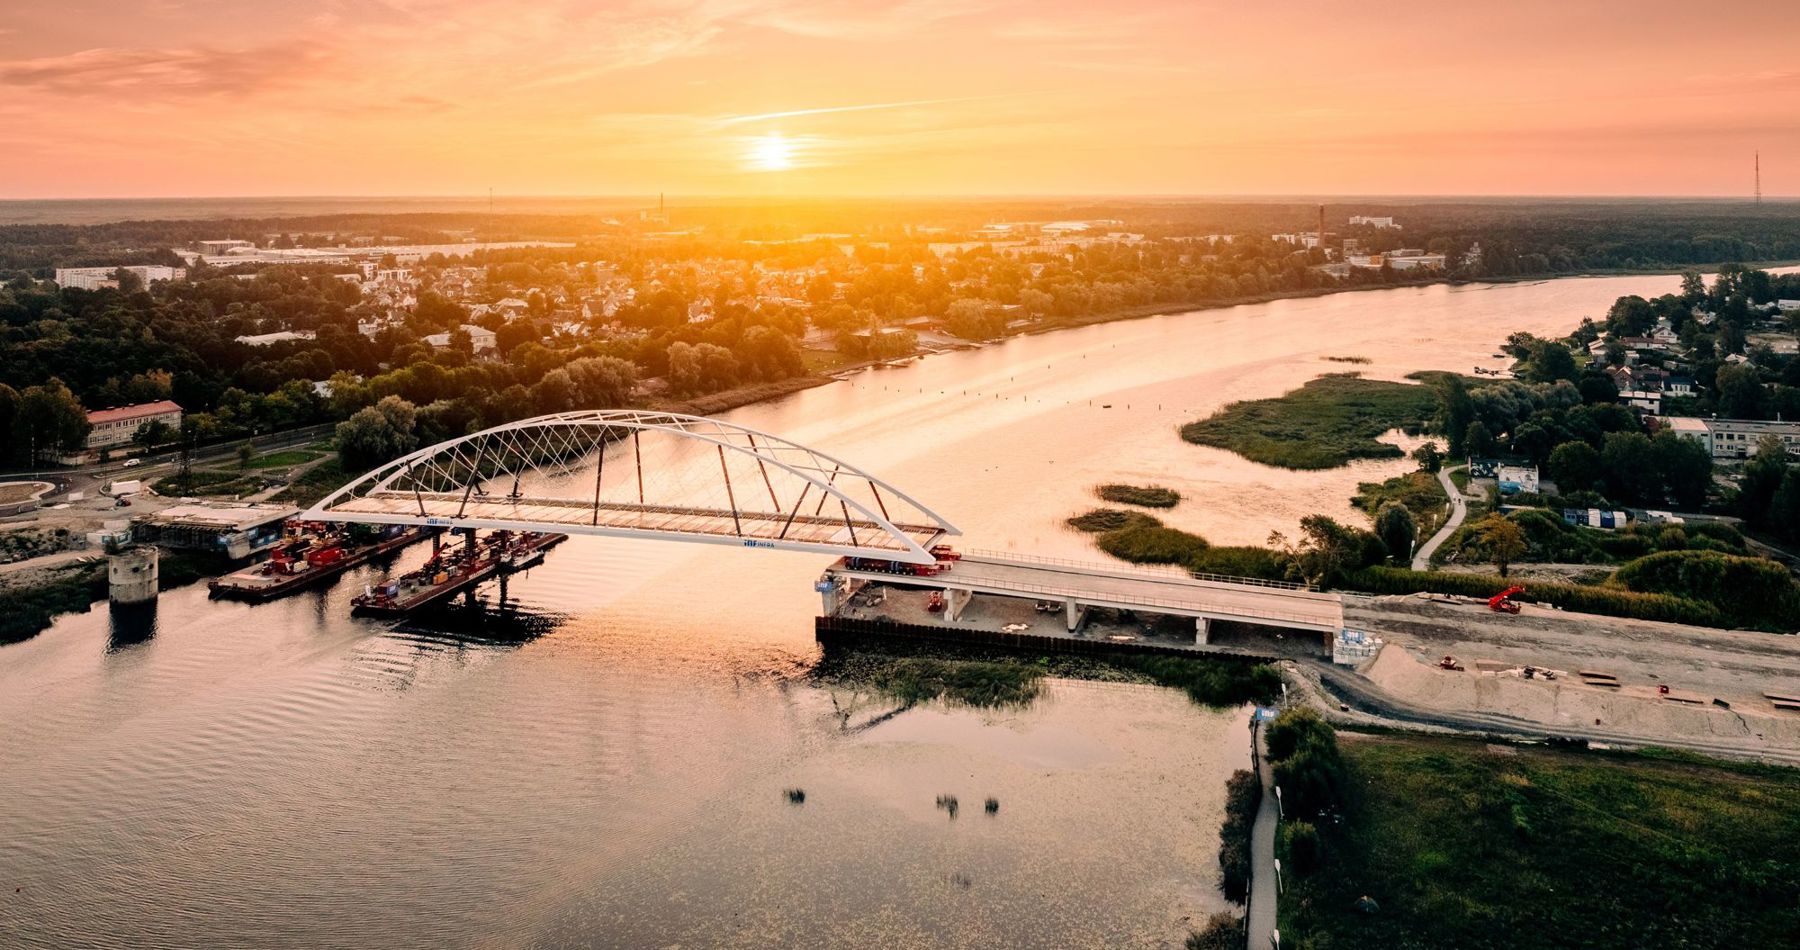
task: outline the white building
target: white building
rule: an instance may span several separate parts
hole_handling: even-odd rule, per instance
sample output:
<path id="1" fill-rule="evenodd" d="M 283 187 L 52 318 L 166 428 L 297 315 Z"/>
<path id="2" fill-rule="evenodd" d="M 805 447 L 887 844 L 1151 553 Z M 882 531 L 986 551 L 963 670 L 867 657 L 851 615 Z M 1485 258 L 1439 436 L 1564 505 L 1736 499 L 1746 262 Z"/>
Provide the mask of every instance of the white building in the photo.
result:
<path id="1" fill-rule="evenodd" d="M 101 450 L 130 444 L 140 427 L 158 421 L 165 423 L 172 429 L 180 429 L 183 409 L 174 401 L 162 401 L 87 412 L 87 420 L 91 426 L 85 446 L 90 450 Z"/>
<path id="2" fill-rule="evenodd" d="M 1783 312 L 1800 310 L 1800 299 L 1777 299 L 1776 304 L 1778 310 Z"/>
<path id="3" fill-rule="evenodd" d="M 1383 229 L 1396 229 L 1400 227 L 1392 216 L 1368 216 L 1354 215 L 1349 217 L 1348 222 L 1349 226 L 1368 226 Z"/>
<path id="4" fill-rule="evenodd" d="M 1756 454 L 1759 442 L 1765 436 L 1775 436 L 1785 444 L 1791 454 L 1800 454 L 1800 422 L 1721 419 L 1703 419 L 1691 417 L 1662 417 L 1659 422 L 1660 428 L 1676 432 L 1680 436 L 1693 439 L 1706 445 L 1714 458 L 1742 459 Z"/>
<path id="5" fill-rule="evenodd" d="M 1539 490 L 1539 473 L 1536 466 L 1523 466 L 1503 464 L 1496 469 L 1496 479 L 1499 491 L 1503 494 L 1510 494 L 1518 492 L 1535 493 Z"/>
<path id="6" fill-rule="evenodd" d="M 269 333 L 253 335 L 242 335 L 235 338 L 236 342 L 258 347 L 271 345 L 282 342 L 312 340 L 316 338 L 316 333 L 312 331 L 279 331 Z"/>
<path id="7" fill-rule="evenodd" d="M 92 290 L 118 287 L 114 274 L 121 270 L 134 274 L 146 285 L 158 280 L 178 280 L 185 277 L 185 269 L 158 265 L 131 265 L 127 266 L 64 268 L 55 269 L 54 281 L 59 287 Z"/>
<path id="8" fill-rule="evenodd" d="M 1619 400 L 1631 408 L 1645 411 L 1652 414 L 1659 414 L 1661 405 L 1662 393 L 1658 392 L 1641 390 L 1628 390 L 1619 392 Z"/>
<path id="9" fill-rule="evenodd" d="M 473 351 L 478 354 L 497 349 L 497 337 L 495 332 L 479 326 L 464 324 L 459 328 L 469 335 Z M 443 350 L 450 348 L 451 332 L 427 335 L 423 340 L 435 349 Z"/>

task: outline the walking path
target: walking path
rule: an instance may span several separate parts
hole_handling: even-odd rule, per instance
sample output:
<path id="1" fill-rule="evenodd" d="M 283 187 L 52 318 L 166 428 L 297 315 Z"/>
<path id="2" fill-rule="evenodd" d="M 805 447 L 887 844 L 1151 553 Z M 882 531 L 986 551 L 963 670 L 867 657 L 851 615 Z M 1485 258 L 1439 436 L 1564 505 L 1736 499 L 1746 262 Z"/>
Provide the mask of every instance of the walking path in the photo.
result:
<path id="1" fill-rule="evenodd" d="M 1450 469 L 1440 469 L 1437 473 L 1437 477 L 1450 499 L 1452 506 L 1452 513 L 1441 528 L 1424 545 L 1419 548 L 1413 559 L 1411 567 L 1416 571 L 1428 570 L 1431 556 L 1435 551 L 1465 519 L 1467 512 L 1467 507 L 1463 493 L 1450 479 Z"/>
<path id="2" fill-rule="evenodd" d="M 1278 884 L 1275 866 L 1275 842 L 1278 817 L 1273 788 L 1273 777 L 1262 736 L 1264 730 L 1260 726 L 1255 730 L 1256 762 L 1264 793 L 1252 829 L 1252 867 L 1250 892 L 1246 915 L 1247 943 L 1249 950 L 1263 950 L 1272 946 L 1272 935 L 1277 926 L 1277 906 Z"/>

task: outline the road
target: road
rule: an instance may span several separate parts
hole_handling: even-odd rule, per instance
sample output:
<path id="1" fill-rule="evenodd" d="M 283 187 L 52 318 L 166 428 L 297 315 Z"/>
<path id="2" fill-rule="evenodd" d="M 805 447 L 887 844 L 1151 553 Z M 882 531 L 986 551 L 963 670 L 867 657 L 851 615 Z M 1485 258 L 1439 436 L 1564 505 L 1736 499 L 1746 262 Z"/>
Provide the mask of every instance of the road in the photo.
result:
<path id="1" fill-rule="evenodd" d="M 1251 853 L 1252 868 L 1249 900 L 1246 912 L 1247 946 L 1254 950 L 1272 946 L 1272 934 L 1278 925 L 1277 908 L 1279 884 L 1275 867 L 1275 843 L 1278 824 L 1278 806 L 1273 795 L 1274 779 L 1263 738 L 1264 728 L 1259 726 L 1254 734 L 1258 752 L 1256 759 L 1263 792 L 1258 811 L 1253 823 Z"/>
<path id="2" fill-rule="evenodd" d="M 939 586 L 1024 599 L 1073 600 L 1082 605 L 1130 609 L 1334 633 L 1343 627 L 1343 603 L 1339 595 L 1266 584 L 1220 582 L 1189 577 L 1180 573 L 1018 556 L 969 552 L 946 573 L 915 581 L 921 586 Z M 892 575 L 848 569 L 840 563 L 832 569 L 842 575 L 891 582 Z"/>
<path id="3" fill-rule="evenodd" d="M 119 479 L 139 479 L 148 482 L 174 471 L 179 461 L 179 450 L 165 450 L 142 456 L 139 466 L 125 467 L 124 460 L 65 468 L 0 474 L 0 481 L 35 479 L 53 482 L 58 486 L 50 499 L 74 491 L 96 491 L 106 483 Z M 334 428 L 330 423 L 201 447 L 194 451 L 191 461 L 198 463 L 234 456 L 240 444 L 251 444 L 260 452 L 296 448 L 329 436 Z"/>
<path id="4" fill-rule="evenodd" d="M 1451 470 L 1442 468 L 1435 474 L 1449 497 L 1452 507 L 1451 515 L 1437 533 L 1418 549 L 1412 561 L 1412 569 L 1416 571 L 1424 571 L 1429 569 L 1431 556 L 1441 545 L 1465 520 L 1467 513 L 1467 506 L 1463 493 L 1449 477 Z"/>

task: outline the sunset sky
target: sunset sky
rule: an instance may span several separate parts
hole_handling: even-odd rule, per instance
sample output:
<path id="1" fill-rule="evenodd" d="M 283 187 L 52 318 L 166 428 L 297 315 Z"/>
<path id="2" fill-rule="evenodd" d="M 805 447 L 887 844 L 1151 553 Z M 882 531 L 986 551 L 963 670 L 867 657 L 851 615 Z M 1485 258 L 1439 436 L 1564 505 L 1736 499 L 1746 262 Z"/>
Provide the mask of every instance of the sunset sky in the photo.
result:
<path id="1" fill-rule="evenodd" d="M 1791 1 L 1426 3 L 989 0 L 872 2 L 472 0 L 119 0 L 0 0 L 0 198 L 265 195 L 639 194 L 1440 194 L 1748 195 L 1753 150 L 1761 149 L 1766 194 L 1800 194 L 1800 20 Z"/>

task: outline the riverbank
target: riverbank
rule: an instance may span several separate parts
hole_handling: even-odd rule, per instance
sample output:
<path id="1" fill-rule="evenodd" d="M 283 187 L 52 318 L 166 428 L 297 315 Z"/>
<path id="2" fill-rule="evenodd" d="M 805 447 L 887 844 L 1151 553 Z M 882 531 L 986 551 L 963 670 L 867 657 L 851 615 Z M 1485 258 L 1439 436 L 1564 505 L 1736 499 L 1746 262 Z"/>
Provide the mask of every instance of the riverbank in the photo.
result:
<path id="1" fill-rule="evenodd" d="M 1540 933 L 1546 944 L 1578 943 L 1589 947 L 1779 945 L 1800 927 L 1800 770 L 1748 765 L 1704 764 L 1673 756 L 1619 756 L 1494 745 L 1478 740 L 1340 733 L 1340 750 L 1348 771 L 1342 822 L 1321 827 L 1322 854 L 1316 871 L 1287 876 L 1281 907 L 1283 941 L 1326 949 L 1372 946 L 1507 947 L 1523 933 Z"/>

